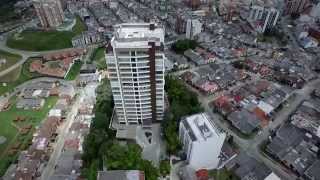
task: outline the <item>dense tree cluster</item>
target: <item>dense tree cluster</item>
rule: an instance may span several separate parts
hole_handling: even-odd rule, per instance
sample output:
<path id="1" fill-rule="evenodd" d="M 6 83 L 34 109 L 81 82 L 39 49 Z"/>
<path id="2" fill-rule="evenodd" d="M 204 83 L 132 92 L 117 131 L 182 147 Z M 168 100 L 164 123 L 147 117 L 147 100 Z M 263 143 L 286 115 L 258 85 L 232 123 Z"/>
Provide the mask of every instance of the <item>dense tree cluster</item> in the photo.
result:
<path id="1" fill-rule="evenodd" d="M 160 172 L 160 173 L 162 176 L 166 176 L 166 175 L 170 174 L 170 168 L 171 170 L 170 163 L 168 160 L 164 160 L 160 162 L 160 168 L 159 166 Z"/>
<path id="2" fill-rule="evenodd" d="M 104 160 L 107 166 L 107 169 L 111 170 L 122 169 L 143 170 L 145 174 L 147 180 L 157 180 L 157 179 L 159 175 L 159 170 L 152 165 L 150 161 L 144 160 L 141 157 L 141 148 L 136 144 L 129 144 L 128 146 L 124 146 L 120 145 L 117 143 L 113 143 L 112 145 L 105 149 L 105 153 Z"/>
<path id="3" fill-rule="evenodd" d="M 194 40 L 185 39 L 183 40 L 179 40 L 172 45 L 171 49 L 177 53 L 183 54 L 184 52 L 185 51 L 189 49 L 195 49 L 197 45 L 197 42 Z"/>
<path id="4" fill-rule="evenodd" d="M 83 176 L 90 180 L 96 179 L 97 171 L 103 167 L 103 162 L 101 157 L 104 153 L 101 149 L 108 145 L 108 143 L 112 143 L 113 138 L 114 136 L 114 132 L 108 129 L 109 122 L 112 115 L 113 103 L 110 88 L 109 81 L 103 81 L 101 85 L 96 89 L 97 95 L 97 100 L 94 111 L 95 111 L 95 116 L 92 122 L 90 129 L 90 133 L 86 137 L 83 144 L 83 152 L 82 159 L 84 162 Z"/>
<path id="5" fill-rule="evenodd" d="M 197 95 L 193 92 L 188 89 L 183 83 L 183 82 L 176 78 L 171 76 L 167 76 L 166 79 L 165 89 L 167 93 L 169 102 L 169 109 L 165 116 L 165 121 L 164 119 L 163 127 L 165 139 L 167 143 L 167 149 L 170 154 L 176 154 L 180 148 L 180 145 L 178 137 L 178 126 L 180 121 L 182 117 L 193 114 L 203 111 L 203 109 L 198 101 Z"/>
<path id="6" fill-rule="evenodd" d="M 106 79 L 97 89 L 97 100 L 95 108 L 95 117 L 92 122 L 90 129 L 90 133 L 86 137 L 83 144 L 83 148 L 84 152 L 82 158 L 84 162 L 84 166 L 82 174 L 86 179 L 91 180 L 95 180 L 97 176 L 97 171 L 102 170 L 104 166 L 109 170 L 140 170 L 144 171 L 147 180 L 156 180 L 159 175 L 159 170 L 152 165 L 150 161 L 144 160 L 141 157 L 141 150 L 139 146 L 130 144 L 127 146 L 123 145 L 119 145 L 115 137 L 115 132 L 110 129 L 109 128 L 110 119 L 112 115 L 113 105 L 112 95 L 109 83 Z"/>

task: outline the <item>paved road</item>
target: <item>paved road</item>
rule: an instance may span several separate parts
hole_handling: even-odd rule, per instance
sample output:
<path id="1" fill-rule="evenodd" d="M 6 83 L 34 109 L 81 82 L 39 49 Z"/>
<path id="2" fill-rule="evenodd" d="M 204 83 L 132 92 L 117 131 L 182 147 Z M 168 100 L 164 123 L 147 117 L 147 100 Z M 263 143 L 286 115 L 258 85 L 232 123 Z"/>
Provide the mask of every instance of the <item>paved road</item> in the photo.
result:
<path id="1" fill-rule="evenodd" d="M 72 106 L 72 107 L 67 116 L 65 123 L 58 129 L 59 133 L 58 137 L 56 138 L 58 139 L 55 144 L 53 152 L 50 157 L 49 161 L 46 166 L 42 173 L 41 178 L 41 180 L 46 180 L 50 178 L 54 173 L 55 169 L 55 167 L 62 152 L 64 145 L 64 143 L 66 139 L 69 132 L 69 129 L 74 121 L 78 111 L 80 104 L 81 100 L 84 95 L 83 91 L 81 89 L 80 94 L 80 96 L 77 96 L 77 98 Z"/>

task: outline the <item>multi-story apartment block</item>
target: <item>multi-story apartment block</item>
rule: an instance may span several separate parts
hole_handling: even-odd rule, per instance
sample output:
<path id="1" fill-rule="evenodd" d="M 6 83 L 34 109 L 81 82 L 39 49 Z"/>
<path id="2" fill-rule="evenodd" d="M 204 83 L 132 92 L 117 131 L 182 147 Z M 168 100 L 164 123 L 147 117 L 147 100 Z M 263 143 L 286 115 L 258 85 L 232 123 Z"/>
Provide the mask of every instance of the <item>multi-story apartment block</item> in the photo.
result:
<path id="1" fill-rule="evenodd" d="M 267 1 L 263 1 L 263 2 L 252 4 L 250 7 L 250 13 L 248 19 L 248 20 L 251 24 L 256 30 L 257 31 L 261 33 L 263 33 L 267 31 L 272 30 L 276 24 L 280 15 L 280 11 L 277 9 L 276 9 L 274 4 L 272 4 L 272 1 L 268 2 Z"/>
<path id="2" fill-rule="evenodd" d="M 134 125 L 141 125 L 144 127 L 149 127 L 154 122 L 163 120 L 164 106 L 164 55 L 163 51 L 164 47 L 164 29 L 155 24 L 143 23 L 130 23 L 128 24 L 121 24 L 117 26 L 113 37 L 107 48 L 106 59 L 108 67 L 109 77 L 111 83 L 112 91 L 114 99 L 116 116 L 119 124 Z"/>
<path id="3" fill-rule="evenodd" d="M 308 6 L 309 8 L 310 3 L 309 0 L 285 0 L 286 6 L 285 13 L 288 14 L 299 14 L 304 11 Z"/>
<path id="4" fill-rule="evenodd" d="M 62 24 L 64 20 L 64 15 L 62 6 L 60 0 L 33 0 L 33 4 L 35 8 L 37 14 L 41 23 L 42 27 L 47 28 L 54 28 Z"/>
<path id="5" fill-rule="evenodd" d="M 189 19 L 187 20 L 186 31 L 186 38 L 191 39 L 192 39 L 198 34 L 202 32 L 202 22 L 201 24 L 200 20 L 196 19 Z"/>
<path id="6" fill-rule="evenodd" d="M 179 136 L 181 143 L 182 141 L 183 149 L 186 155 L 188 164 L 195 170 L 204 169 L 214 169 L 218 167 L 220 160 L 220 153 L 226 137 L 226 134 L 210 120 L 209 116 L 205 113 L 201 113 L 186 117 L 181 120 L 179 127 Z"/>

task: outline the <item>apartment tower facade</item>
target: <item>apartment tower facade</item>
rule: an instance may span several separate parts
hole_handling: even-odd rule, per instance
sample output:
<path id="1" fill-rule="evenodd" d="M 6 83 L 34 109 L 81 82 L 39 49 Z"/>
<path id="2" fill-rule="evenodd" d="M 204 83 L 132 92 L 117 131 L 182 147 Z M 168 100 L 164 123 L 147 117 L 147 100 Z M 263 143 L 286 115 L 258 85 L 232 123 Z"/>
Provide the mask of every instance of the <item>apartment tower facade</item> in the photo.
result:
<path id="1" fill-rule="evenodd" d="M 310 1 L 308 0 L 285 0 L 286 7 L 285 12 L 287 14 L 299 14 L 305 10 L 306 10 L 307 6 L 308 8 L 310 4 Z"/>
<path id="2" fill-rule="evenodd" d="M 44 28 L 54 28 L 62 24 L 64 20 L 64 15 L 62 6 L 60 0 L 33 0 L 33 5 L 39 18 L 41 25 Z"/>
<path id="3" fill-rule="evenodd" d="M 163 120 L 164 106 L 164 55 L 163 51 L 164 45 L 164 32 L 163 28 L 159 27 L 155 24 L 145 23 L 127 23 L 118 25 L 116 28 L 114 36 L 107 47 L 106 54 L 106 60 L 108 67 L 109 77 L 111 84 L 115 107 L 116 116 L 119 124 L 130 125 L 141 125 L 144 127 L 150 127 L 155 122 Z"/>
<path id="4" fill-rule="evenodd" d="M 248 19 L 251 24 L 258 32 L 263 33 L 267 31 L 272 30 L 275 26 L 278 20 L 280 15 L 280 11 L 277 9 L 273 7 L 262 6 L 258 5 L 254 5 L 250 7 L 250 14 Z"/>

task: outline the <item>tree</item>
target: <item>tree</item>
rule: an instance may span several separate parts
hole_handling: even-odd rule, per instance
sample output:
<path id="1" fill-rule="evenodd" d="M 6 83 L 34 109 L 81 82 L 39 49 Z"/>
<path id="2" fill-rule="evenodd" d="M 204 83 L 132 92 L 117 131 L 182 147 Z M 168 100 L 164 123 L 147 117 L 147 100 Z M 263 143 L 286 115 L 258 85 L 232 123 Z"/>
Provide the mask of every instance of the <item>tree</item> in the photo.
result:
<path id="1" fill-rule="evenodd" d="M 184 52 L 185 51 L 189 49 L 195 49 L 197 45 L 197 42 L 195 40 L 183 39 L 184 40 L 179 40 L 172 45 L 171 49 L 177 53 L 183 54 Z"/>
<path id="2" fill-rule="evenodd" d="M 96 180 L 97 178 L 97 174 L 99 161 L 98 160 L 94 160 L 90 165 L 88 168 L 84 168 L 82 171 L 82 174 L 80 175 L 87 177 L 88 180 Z"/>
<path id="3" fill-rule="evenodd" d="M 127 146 L 122 146 L 117 143 L 115 143 L 111 145 L 111 146 L 106 152 L 105 157 L 106 155 L 106 160 L 107 168 L 111 170 L 121 169 L 126 170 L 139 170 L 144 171 L 147 180 L 156 180 L 159 175 L 159 170 L 155 167 L 154 167 L 150 161 L 144 160 L 141 157 L 141 150 L 139 146 L 135 144 L 130 144 Z"/>
<path id="4" fill-rule="evenodd" d="M 181 147 L 178 136 L 178 129 L 179 123 L 182 117 L 185 116 L 201 112 L 203 109 L 199 102 L 196 94 L 188 89 L 182 82 L 174 77 L 170 76 L 166 76 L 166 82 L 165 89 L 167 92 L 170 105 L 167 113 L 163 122 L 162 128 L 164 132 L 165 139 L 167 144 L 167 149 L 170 154 L 174 154 L 178 152 Z"/>
<path id="5" fill-rule="evenodd" d="M 170 174 L 171 167 L 169 161 L 165 160 L 164 160 L 160 162 L 160 173 L 162 176 L 166 176 L 166 175 Z"/>
<path id="6" fill-rule="evenodd" d="M 94 107 L 95 116 L 92 121 L 90 132 L 86 137 L 83 144 L 83 152 L 82 159 L 84 162 L 84 167 L 81 175 L 90 180 L 96 179 L 97 171 L 102 169 L 105 165 L 109 170 L 139 170 L 144 171 L 147 180 L 156 180 L 159 175 L 159 170 L 155 167 L 149 161 L 141 159 L 141 149 L 138 145 L 134 144 L 130 144 L 126 146 L 123 146 L 118 143 L 115 138 L 115 133 L 111 130 L 108 127 L 112 114 L 113 104 L 112 95 L 110 91 L 110 86 L 108 81 L 104 81 L 96 90 L 97 94 L 97 100 L 95 108 Z"/>

